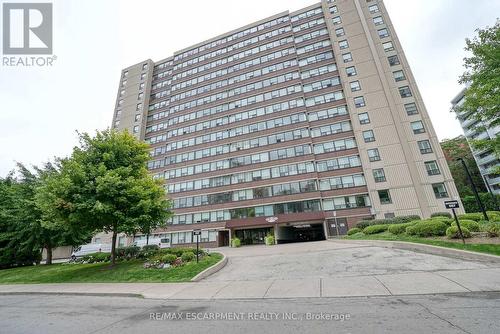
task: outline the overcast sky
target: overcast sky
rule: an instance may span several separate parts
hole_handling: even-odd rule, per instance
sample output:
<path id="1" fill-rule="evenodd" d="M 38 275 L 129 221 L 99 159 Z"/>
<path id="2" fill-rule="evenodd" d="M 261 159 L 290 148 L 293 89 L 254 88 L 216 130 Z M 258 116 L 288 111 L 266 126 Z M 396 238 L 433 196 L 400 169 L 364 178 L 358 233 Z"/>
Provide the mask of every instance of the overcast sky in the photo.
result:
<path id="1" fill-rule="evenodd" d="M 90 132 L 108 127 L 111 121 L 121 68 L 128 66 L 149 58 L 155 61 L 168 57 L 175 51 L 253 22 L 286 10 L 293 11 L 318 2 L 309 0 L 258 0 L 246 1 L 224 0 L 211 1 L 151 0 L 106 1 L 98 0 L 54 0 L 54 50 L 57 60 L 52 68 L 8 68 L 0 65 L 0 176 L 4 176 L 18 161 L 28 164 L 39 164 L 56 156 L 67 156 L 77 142 L 76 130 Z M 422 0 L 416 1 L 384 0 L 420 89 L 439 138 L 451 138 L 462 133 L 458 123 L 449 111 L 450 101 L 460 90 L 457 79 L 462 70 L 464 37 L 473 37 L 475 28 L 493 25 L 500 10 L 500 1 L 482 0 Z"/>

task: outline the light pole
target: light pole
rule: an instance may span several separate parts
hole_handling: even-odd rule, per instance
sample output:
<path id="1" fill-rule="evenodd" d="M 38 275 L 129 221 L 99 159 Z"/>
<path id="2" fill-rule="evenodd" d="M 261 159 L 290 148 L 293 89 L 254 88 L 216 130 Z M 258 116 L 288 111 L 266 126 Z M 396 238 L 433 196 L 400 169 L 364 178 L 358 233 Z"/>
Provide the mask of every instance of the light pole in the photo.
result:
<path id="1" fill-rule="evenodd" d="M 477 202 L 482 212 L 485 219 L 485 220 L 489 221 L 489 219 L 480 198 L 475 185 L 472 179 L 471 175 L 465 162 L 462 158 L 457 158 L 458 161 L 460 161 L 466 173 L 468 179 L 470 183 Z"/>

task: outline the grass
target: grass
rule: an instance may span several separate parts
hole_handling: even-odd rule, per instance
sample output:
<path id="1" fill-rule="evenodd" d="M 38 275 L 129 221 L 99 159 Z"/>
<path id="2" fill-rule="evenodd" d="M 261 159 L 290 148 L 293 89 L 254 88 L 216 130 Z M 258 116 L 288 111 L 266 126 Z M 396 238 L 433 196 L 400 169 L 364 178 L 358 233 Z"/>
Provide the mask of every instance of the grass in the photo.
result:
<path id="1" fill-rule="evenodd" d="M 389 232 L 385 232 L 378 234 L 366 235 L 361 233 L 357 233 L 353 235 L 345 237 L 346 239 L 357 240 L 378 240 L 401 241 L 418 243 L 431 245 L 464 250 L 477 252 L 491 254 L 495 255 L 500 256 L 500 244 L 473 244 L 467 243 L 467 238 L 465 245 L 461 243 L 448 241 L 438 240 L 430 238 L 423 238 L 415 237 L 404 235 L 395 235 Z"/>
<path id="2" fill-rule="evenodd" d="M 222 255 L 218 253 L 213 253 L 208 256 L 203 257 L 198 264 L 195 260 L 181 266 L 167 269 L 143 269 L 143 261 L 137 260 L 125 261 L 117 263 L 111 270 L 108 263 L 80 264 L 63 264 L 43 265 L 0 270 L 0 284 L 33 283 L 93 283 L 144 282 L 186 282 L 205 269 L 213 265 L 222 259 Z"/>

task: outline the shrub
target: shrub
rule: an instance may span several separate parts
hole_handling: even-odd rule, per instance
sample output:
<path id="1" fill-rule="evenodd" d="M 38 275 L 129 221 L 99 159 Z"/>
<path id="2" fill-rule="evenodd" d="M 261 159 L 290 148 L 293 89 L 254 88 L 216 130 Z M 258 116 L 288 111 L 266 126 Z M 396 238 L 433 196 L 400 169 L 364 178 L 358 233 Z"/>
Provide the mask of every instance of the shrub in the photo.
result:
<path id="1" fill-rule="evenodd" d="M 452 218 L 452 215 L 450 213 L 446 212 L 436 212 L 431 214 L 431 218 L 437 217 L 441 217 Z"/>
<path id="2" fill-rule="evenodd" d="M 444 223 L 448 226 L 452 226 L 451 225 L 454 221 L 455 220 L 450 218 L 439 216 L 429 219 L 432 221 L 439 221 Z"/>
<path id="3" fill-rule="evenodd" d="M 406 233 L 409 235 L 413 235 L 422 237 L 435 236 L 444 236 L 446 232 L 448 226 L 444 223 L 438 220 L 422 220 L 406 228 Z"/>
<path id="4" fill-rule="evenodd" d="M 111 254 L 110 253 L 102 252 L 98 252 L 94 253 L 91 253 L 86 255 L 81 258 L 81 262 L 90 263 L 94 263 L 109 262 L 111 258 Z"/>
<path id="5" fill-rule="evenodd" d="M 483 219 L 484 218 L 482 213 L 474 212 L 476 213 L 469 213 L 458 215 L 458 217 L 459 219 L 470 220 L 478 221 Z"/>
<path id="6" fill-rule="evenodd" d="M 140 247 L 136 246 L 129 246 L 127 247 L 122 247 L 116 248 L 115 253 L 118 259 L 122 259 L 128 260 L 137 258 L 140 251 Z"/>
<path id="7" fill-rule="evenodd" d="M 146 259 L 151 257 L 156 254 L 160 252 L 160 250 L 158 246 L 156 245 L 147 245 L 149 246 L 145 246 L 138 252 L 137 257 L 139 259 Z"/>
<path id="8" fill-rule="evenodd" d="M 146 245 L 142 247 L 142 250 L 145 251 L 158 251 L 160 249 L 158 245 Z"/>
<path id="9" fill-rule="evenodd" d="M 390 233 L 398 235 L 406 232 L 406 228 L 415 224 L 415 222 L 411 222 L 407 223 L 395 224 L 389 225 L 388 230 Z"/>
<path id="10" fill-rule="evenodd" d="M 368 234 L 375 234 L 383 232 L 388 230 L 389 225 L 387 224 L 380 224 L 376 225 L 371 225 L 363 229 L 363 233 Z"/>
<path id="11" fill-rule="evenodd" d="M 479 212 L 480 210 L 474 195 L 469 195 L 462 198 L 463 207 L 466 212 Z M 484 206 L 487 211 L 493 210 L 497 209 L 495 203 L 490 193 L 485 192 L 483 193 L 479 193 L 479 196 Z M 496 195 L 496 202 L 500 204 L 500 193 Z"/>
<path id="12" fill-rule="evenodd" d="M 400 216 L 390 219 L 391 220 L 390 224 L 399 224 L 413 222 L 411 221 L 416 221 L 421 219 L 421 217 L 417 215 L 411 215 L 407 216 Z"/>
<path id="13" fill-rule="evenodd" d="M 362 231 L 361 230 L 361 229 L 357 227 L 353 227 L 355 228 L 350 228 L 352 229 L 348 230 L 347 235 L 350 235 L 348 236 L 355 234 Z"/>
<path id="14" fill-rule="evenodd" d="M 446 230 L 446 236 L 451 239 L 454 239 L 461 238 L 458 228 L 456 225 L 455 225 L 448 227 Z M 464 238 L 470 238 L 471 236 L 470 230 L 466 228 L 461 226 L 462 234 Z"/>
<path id="15" fill-rule="evenodd" d="M 369 226 L 370 224 L 370 220 L 363 220 L 359 221 L 355 226 L 357 226 L 355 227 L 361 230 Z"/>
<path id="16" fill-rule="evenodd" d="M 167 263 L 172 265 L 177 259 L 177 256 L 173 254 L 163 254 L 165 255 L 161 255 L 158 259 L 163 263 Z"/>
<path id="17" fill-rule="evenodd" d="M 231 241 L 231 246 L 234 247 L 240 247 L 241 245 L 241 240 L 238 238 L 232 238 Z"/>
<path id="18" fill-rule="evenodd" d="M 487 233 L 489 237 L 499 237 L 500 235 L 500 223 L 490 223 L 486 226 L 485 230 Z"/>
<path id="19" fill-rule="evenodd" d="M 471 232 L 479 232 L 480 230 L 480 225 L 476 222 L 472 220 L 459 220 L 460 226 L 467 229 Z M 456 222 L 453 222 L 452 226 L 456 226 Z"/>
<path id="20" fill-rule="evenodd" d="M 189 262 L 194 260 L 196 256 L 195 255 L 193 252 L 184 252 L 181 257 L 182 261 L 185 262 Z"/>
<path id="21" fill-rule="evenodd" d="M 165 254 L 173 254 L 177 256 L 177 257 L 181 257 L 183 253 L 187 252 L 191 252 L 195 254 L 196 254 L 196 248 L 186 247 L 184 248 L 170 248 L 162 249 L 161 248 L 160 253 Z M 204 252 L 202 249 L 199 249 L 199 254 L 203 256 Z"/>
<path id="22" fill-rule="evenodd" d="M 267 235 L 265 238 L 265 244 L 268 245 L 274 245 L 275 243 L 275 239 L 273 235 Z"/>

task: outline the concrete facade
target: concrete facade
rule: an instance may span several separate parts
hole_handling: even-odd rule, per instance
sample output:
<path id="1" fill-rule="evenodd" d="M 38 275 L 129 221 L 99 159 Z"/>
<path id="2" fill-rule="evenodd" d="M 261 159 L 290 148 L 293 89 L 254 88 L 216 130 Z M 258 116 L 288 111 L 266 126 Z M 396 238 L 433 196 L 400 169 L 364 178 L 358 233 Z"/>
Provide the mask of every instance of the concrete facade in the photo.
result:
<path id="1" fill-rule="evenodd" d="M 151 160 L 147 165 L 154 178 L 165 180 L 167 195 L 173 202 L 175 215 L 167 228 L 157 232 L 170 236 L 174 244 L 182 245 L 194 242 L 190 231 L 198 227 L 203 230 L 202 241 L 208 245 L 225 246 L 234 234 L 250 243 L 261 243 L 266 234 L 273 233 L 285 243 L 292 234 L 295 238 L 316 239 L 344 233 L 360 219 L 371 217 L 381 218 L 408 215 L 427 217 L 433 212 L 444 211 L 444 200 L 459 198 L 442 151 L 413 76 L 386 9 L 382 1 L 340 0 L 324 1 L 294 12 L 284 12 L 179 51 L 172 56 L 157 62 L 147 60 L 122 70 L 113 122 L 115 130 L 128 130 L 151 145 Z"/>

